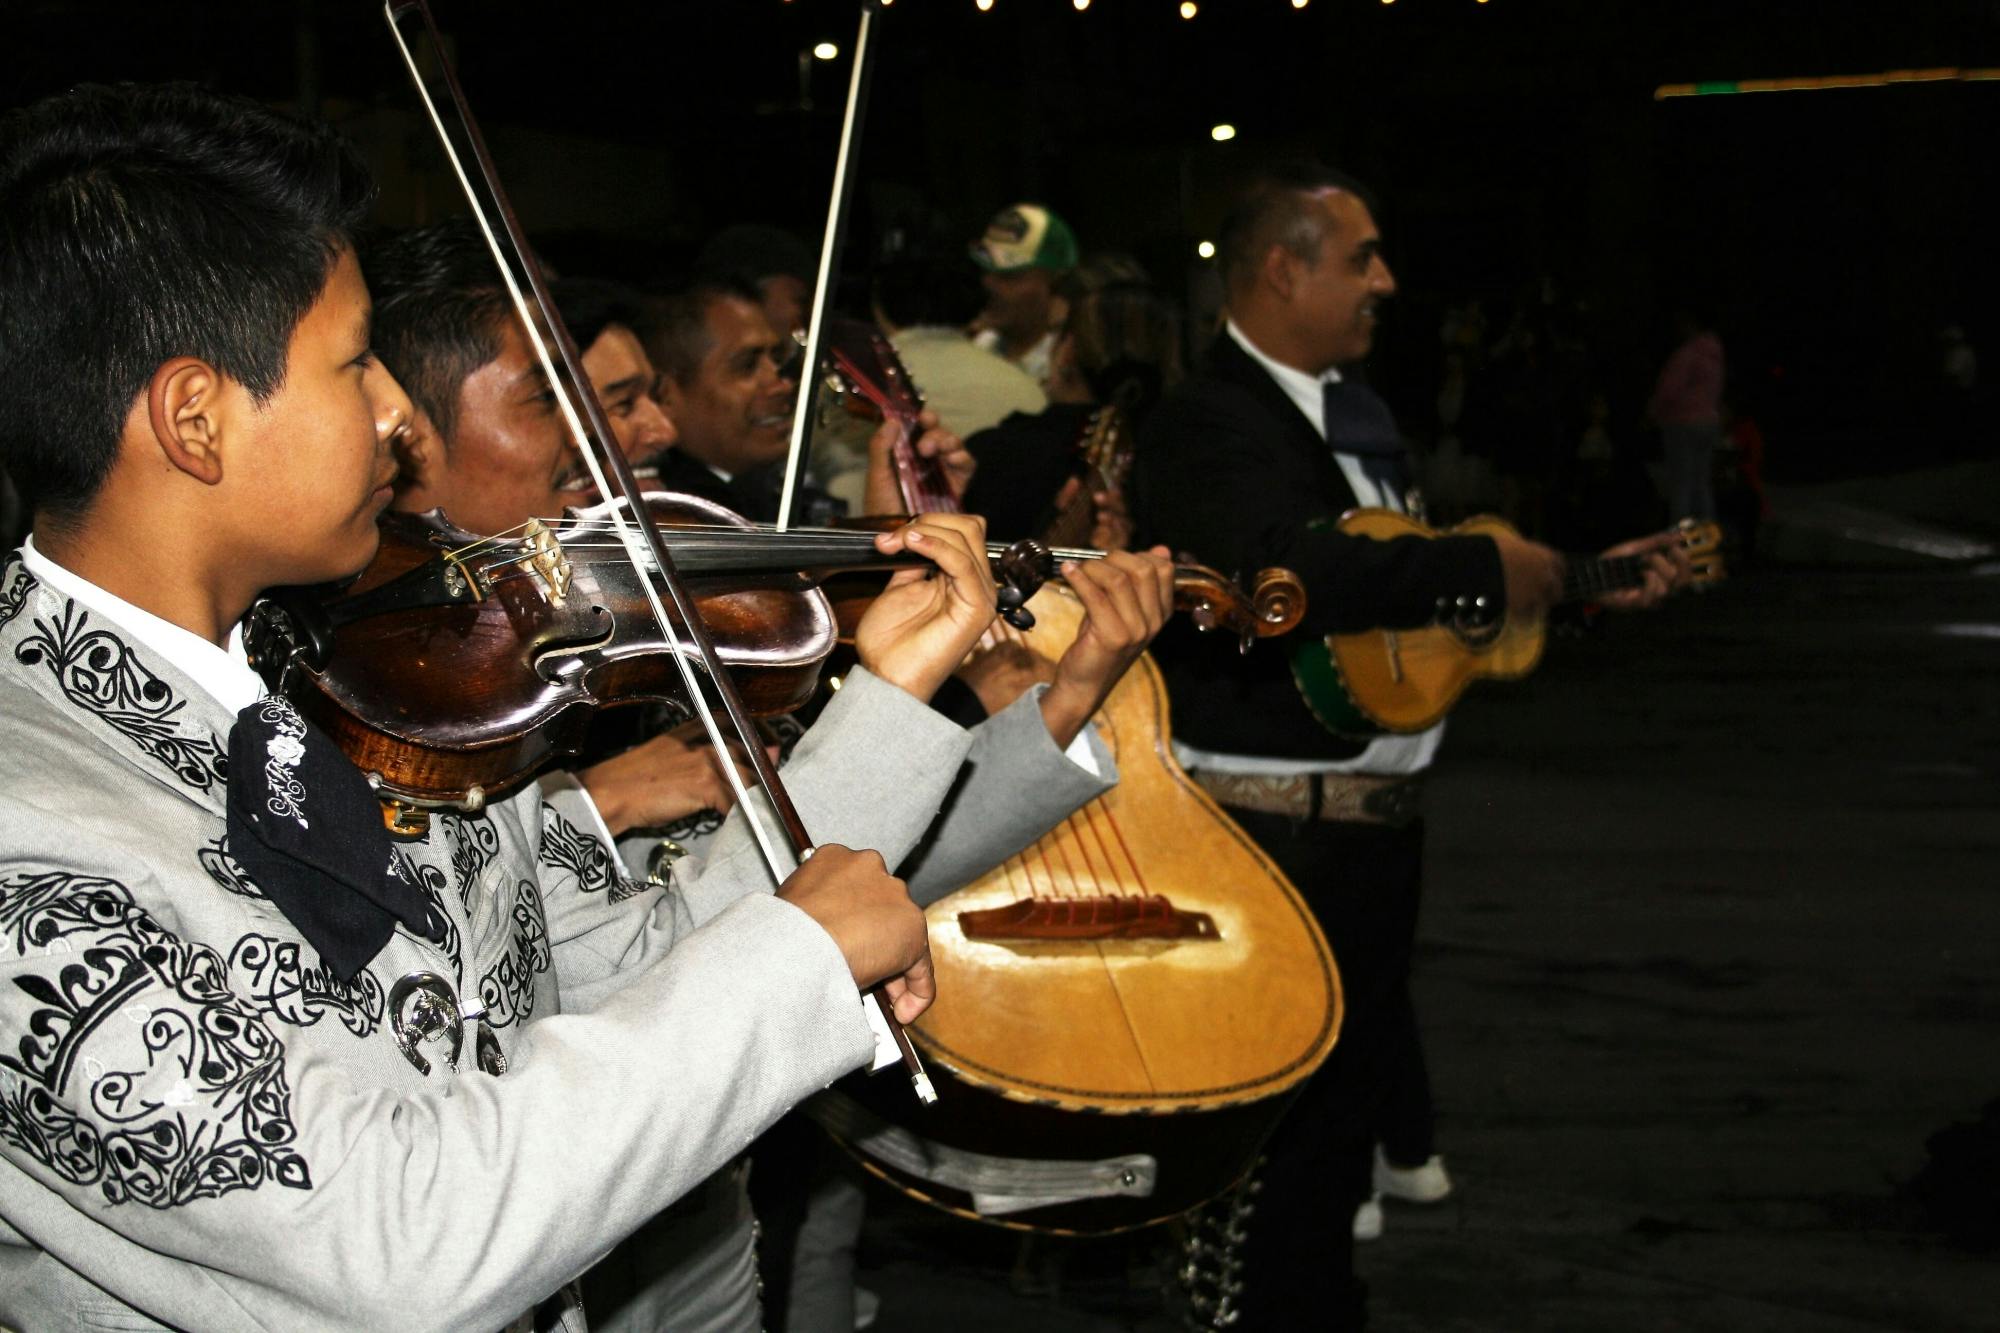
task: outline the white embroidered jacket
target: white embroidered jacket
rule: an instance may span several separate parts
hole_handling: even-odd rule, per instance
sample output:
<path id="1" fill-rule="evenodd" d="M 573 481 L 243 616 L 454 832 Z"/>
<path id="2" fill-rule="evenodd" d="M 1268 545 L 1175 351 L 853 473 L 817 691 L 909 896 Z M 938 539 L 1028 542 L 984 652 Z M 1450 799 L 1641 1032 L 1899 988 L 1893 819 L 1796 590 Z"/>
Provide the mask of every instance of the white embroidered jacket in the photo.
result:
<path id="1" fill-rule="evenodd" d="M 404 849 L 410 873 L 451 926 L 441 946 L 402 929 L 353 982 L 339 983 L 230 856 L 224 799 L 231 714 L 205 691 L 11 559 L 0 570 L 0 1324 L 21 1328 L 498 1328 L 552 1297 L 624 1234 L 722 1165 L 796 1101 L 866 1061 L 872 1048 L 849 972 L 832 940 L 803 913 L 769 895 L 770 876 L 736 815 L 675 868 L 677 887 L 664 893 L 632 883 L 589 827 L 580 792 L 532 787 L 476 817 L 446 815 Z M 1104 786 L 1056 753 L 1029 701 L 970 736 L 895 688 L 857 671 L 794 753 L 786 785 L 821 840 L 880 849 L 892 866 L 918 841 L 971 752 L 975 761 L 955 794 L 967 829 L 988 828 L 994 862 Z M 423 1013 L 422 989 L 391 1006 L 400 982 L 429 972 L 460 1013 Z M 980 790 L 1004 785 L 1026 803 L 995 813 Z"/>

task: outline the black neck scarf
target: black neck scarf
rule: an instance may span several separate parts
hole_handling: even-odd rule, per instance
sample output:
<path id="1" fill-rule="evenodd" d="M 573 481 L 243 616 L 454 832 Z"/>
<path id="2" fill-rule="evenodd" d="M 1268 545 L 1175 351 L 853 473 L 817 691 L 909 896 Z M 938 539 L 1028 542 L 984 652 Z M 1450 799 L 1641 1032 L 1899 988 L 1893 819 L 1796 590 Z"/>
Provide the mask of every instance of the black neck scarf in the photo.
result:
<path id="1" fill-rule="evenodd" d="M 299 931 L 338 980 L 349 981 L 381 951 L 398 922 L 434 941 L 444 938 L 444 928 L 421 889 L 405 875 L 405 858 L 395 856 L 379 803 L 363 777 L 325 734 L 309 723 L 284 699 L 272 696 L 241 710 L 231 734 L 227 808 L 230 852 L 265 895 Z"/>

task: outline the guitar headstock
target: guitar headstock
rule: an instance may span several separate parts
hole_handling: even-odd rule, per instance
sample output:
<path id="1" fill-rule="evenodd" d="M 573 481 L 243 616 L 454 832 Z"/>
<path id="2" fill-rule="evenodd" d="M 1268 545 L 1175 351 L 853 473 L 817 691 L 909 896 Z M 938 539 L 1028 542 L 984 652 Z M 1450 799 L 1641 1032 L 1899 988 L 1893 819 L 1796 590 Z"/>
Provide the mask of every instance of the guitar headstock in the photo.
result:
<path id="1" fill-rule="evenodd" d="M 827 382 L 850 412 L 913 425 L 924 405 L 894 349 L 877 329 L 856 320 L 836 317 L 828 321 L 825 338 Z"/>
<path id="2" fill-rule="evenodd" d="M 1688 558 L 1691 566 L 1691 586 L 1699 587 L 1718 582 L 1727 575 L 1722 549 L 1724 536 L 1722 528 L 1715 521 L 1684 518 L 1676 525 L 1681 548 Z"/>

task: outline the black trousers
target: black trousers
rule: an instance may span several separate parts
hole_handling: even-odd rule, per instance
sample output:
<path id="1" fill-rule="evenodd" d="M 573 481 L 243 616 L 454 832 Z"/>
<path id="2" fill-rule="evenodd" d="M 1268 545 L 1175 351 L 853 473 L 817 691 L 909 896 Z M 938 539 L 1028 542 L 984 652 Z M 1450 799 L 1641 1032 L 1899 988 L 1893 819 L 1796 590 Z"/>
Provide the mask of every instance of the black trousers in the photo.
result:
<path id="1" fill-rule="evenodd" d="M 1430 1095 L 1409 987 L 1421 885 L 1423 830 L 1421 820 L 1398 829 L 1381 825 L 1295 821 L 1282 816 L 1231 809 L 1231 814 L 1284 871 L 1312 908 L 1333 949 L 1342 981 L 1345 1013 L 1342 1031 L 1328 1062 L 1310 1079 L 1267 1145 L 1244 1250 L 1244 1321 L 1238 1327 L 1259 1330 L 1359 1330 L 1365 1325 L 1365 1287 L 1354 1274 L 1352 1225 L 1355 1209 L 1370 1196 L 1373 1146 L 1378 1140 L 1398 1163 L 1419 1164 L 1432 1153 Z"/>

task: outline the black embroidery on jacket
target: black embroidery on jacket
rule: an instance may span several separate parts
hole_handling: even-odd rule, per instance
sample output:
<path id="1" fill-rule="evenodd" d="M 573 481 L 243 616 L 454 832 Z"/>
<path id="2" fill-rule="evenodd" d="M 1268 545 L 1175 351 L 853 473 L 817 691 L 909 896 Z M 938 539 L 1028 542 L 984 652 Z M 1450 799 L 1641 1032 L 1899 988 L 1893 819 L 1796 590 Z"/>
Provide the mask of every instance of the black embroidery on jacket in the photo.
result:
<path id="1" fill-rule="evenodd" d="M 66 698 L 134 742 L 145 754 L 167 767 L 183 783 L 202 792 L 225 784 L 227 769 L 227 742 L 183 718 L 186 702 L 148 668 L 125 642 L 108 630 L 89 628 L 90 615 L 68 600 L 54 620 L 35 619 L 33 632 L 15 646 L 16 659 L 26 665 L 47 664 Z"/>
<path id="2" fill-rule="evenodd" d="M 0 879 L 0 944 L 18 959 L 0 996 L 8 1031 L 23 1033 L 14 1051 L 0 1050 L 0 1141 L 76 1186 L 95 1186 L 109 1205 L 132 1203 L 163 1209 L 273 1182 L 289 1188 L 311 1189 L 308 1165 L 298 1153 L 282 1044 L 264 1020 L 228 987 L 224 962 L 214 950 L 181 940 L 157 926 L 116 881 L 65 874 L 15 874 Z"/>
<path id="3" fill-rule="evenodd" d="M 485 816 L 469 817 L 453 814 L 445 814 L 437 817 L 448 848 L 457 892 L 467 911 L 471 910 L 480 875 L 497 858 L 500 838 L 491 820 Z"/>
<path id="4" fill-rule="evenodd" d="M 444 893 L 447 886 L 444 872 L 432 865 L 418 863 L 400 848 L 392 849 L 392 869 L 421 890 L 429 902 L 433 919 L 442 925 L 444 937 L 437 946 L 445 953 L 452 967 L 454 987 L 462 990 L 464 981 L 462 937 L 452 916 L 446 909 Z"/>
<path id="5" fill-rule="evenodd" d="M 608 892 L 611 900 L 616 901 L 628 896 L 619 867 L 601 842 L 578 828 L 547 802 L 542 804 L 543 832 L 538 858 L 540 864 L 553 869 L 568 871 L 576 877 L 579 889 L 585 893 Z"/>
<path id="6" fill-rule="evenodd" d="M 486 1011 L 486 1021 L 497 1029 L 531 1017 L 536 1003 L 535 975 L 547 971 L 551 960 L 543 904 L 534 882 L 524 879 L 518 882 L 515 904 L 512 911 L 513 928 L 509 946 L 498 962 L 480 978 L 480 1000 Z"/>
<path id="7" fill-rule="evenodd" d="M 208 841 L 196 854 L 203 868 L 215 882 L 229 892 L 240 896 L 261 898 L 265 896 L 240 864 L 229 852 L 226 833 Z"/>
<path id="8" fill-rule="evenodd" d="M 20 560 L 18 549 L 5 567 L 5 583 L 0 585 L 0 629 L 19 614 L 29 595 L 40 584 Z"/>
<path id="9" fill-rule="evenodd" d="M 228 958 L 228 974 L 235 990 L 258 1008 L 296 1026 L 309 1028 L 331 1013 L 356 1037 L 367 1037 L 379 1027 L 384 1011 L 384 991 L 372 972 L 364 968 L 349 982 L 342 982 L 321 964 L 306 965 L 301 943 L 252 932 L 241 937 Z"/>

